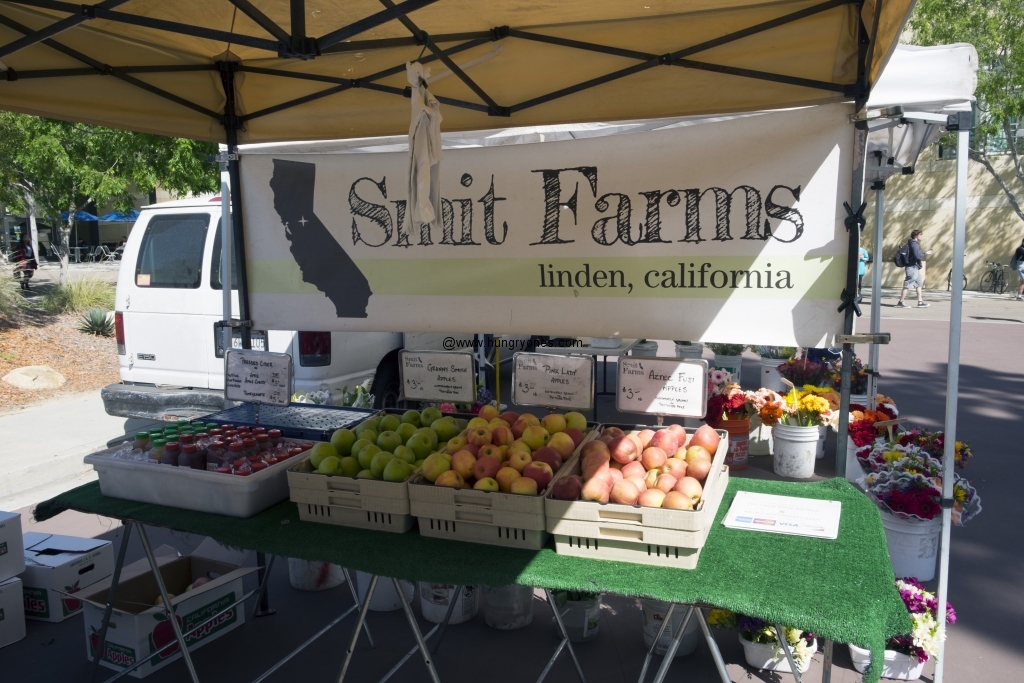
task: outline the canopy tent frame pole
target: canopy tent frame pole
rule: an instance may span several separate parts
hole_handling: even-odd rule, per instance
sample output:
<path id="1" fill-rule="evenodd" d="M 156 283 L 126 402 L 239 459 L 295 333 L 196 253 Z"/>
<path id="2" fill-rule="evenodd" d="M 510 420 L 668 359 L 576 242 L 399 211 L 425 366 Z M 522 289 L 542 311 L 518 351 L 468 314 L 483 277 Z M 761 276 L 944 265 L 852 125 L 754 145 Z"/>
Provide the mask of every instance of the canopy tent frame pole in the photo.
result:
<path id="1" fill-rule="evenodd" d="M 875 220 L 872 250 L 872 270 L 870 330 L 873 336 L 880 332 L 881 304 L 881 291 L 883 251 L 884 219 L 885 180 L 878 180 L 872 184 L 871 189 L 875 191 Z M 868 402 L 867 408 L 874 411 L 877 407 L 878 375 L 880 349 L 878 343 L 871 343 L 869 349 Z"/>
<path id="2" fill-rule="evenodd" d="M 945 412 L 941 514 L 942 518 L 937 599 L 938 641 L 939 645 L 933 683 L 943 683 L 945 664 L 945 634 L 949 572 L 950 536 L 954 498 L 954 466 L 956 451 L 956 431 L 962 318 L 963 278 L 966 220 L 969 148 L 969 138 L 972 119 L 972 111 L 957 113 L 957 148 L 952 282 L 946 391 L 947 395 Z"/>

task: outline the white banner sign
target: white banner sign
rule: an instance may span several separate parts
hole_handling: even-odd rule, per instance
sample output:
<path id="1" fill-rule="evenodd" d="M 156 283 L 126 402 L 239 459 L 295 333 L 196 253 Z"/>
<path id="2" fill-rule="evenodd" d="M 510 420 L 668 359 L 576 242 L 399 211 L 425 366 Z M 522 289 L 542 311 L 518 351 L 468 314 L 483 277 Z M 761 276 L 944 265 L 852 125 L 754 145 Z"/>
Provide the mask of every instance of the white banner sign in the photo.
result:
<path id="1" fill-rule="evenodd" d="M 252 320 L 260 329 L 314 329 L 636 337 L 753 344 L 819 346 L 830 343 L 843 324 L 837 309 L 845 282 L 847 243 L 842 202 L 850 199 L 853 129 L 847 120 L 852 108 L 837 104 L 674 127 L 663 130 L 557 142 L 446 150 L 441 165 L 442 216 L 436 226 L 410 225 L 407 214 L 408 153 L 339 153 L 318 145 L 270 146 L 243 152 L 241 185 Z"/>
<path id="2" fill-rule="evenodd" d="M 616 409 L 621 412 L 641 413 L 685 417 L 703 418 L 706 412 L 708 363 L 702 360 L 682 360 L 624 356 L 619 358 Z"/>
<path id="3" fill-rule="evenodd" d="M 457 402 L 473 402 L 476 397 L 476 374 L 473 354 L 468 352 L 439 352 L 402 350 L 400 354 L 400 369 L 403 391 L 402 398 L 411 400 Z"/>
<path id="4" fill-rule="evenodd" d="M 513 359 L 513 403 L 520 405 L 531 405 L 565 409 L 590 410 L 593 406 L 594 382 L 594 357 L 581 355 L 557 355 L 526 353 L 515 353 Z"/>
<path id="5" fill-rule="evenodd" d="M 225 386 L 225 394 L 227 399 L 263 404 L 286 406 L 290 404 L 292 369 L 292 359 L 290 355 L 252 350 L 231 349 L 227 351 Z"/>

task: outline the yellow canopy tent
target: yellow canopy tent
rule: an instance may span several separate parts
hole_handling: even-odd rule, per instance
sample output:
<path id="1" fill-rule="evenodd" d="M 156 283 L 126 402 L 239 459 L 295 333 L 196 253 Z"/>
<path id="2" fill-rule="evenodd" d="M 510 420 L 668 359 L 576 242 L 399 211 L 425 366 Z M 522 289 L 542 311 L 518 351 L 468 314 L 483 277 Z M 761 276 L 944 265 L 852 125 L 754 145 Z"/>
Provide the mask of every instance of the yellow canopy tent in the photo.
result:
<path id="1" fill-rule="evenodd" d="M 419 57 L 432 64 L 434 76 L 452 74 L 430 86 L 444 106 L 445 131 L 531 125 L 648 118 L 770 109 L 843 100 L 864 101 L 901 33 L 913 0 L 636 0 L 489 1 L 451 0 L 217 0 L 106 0 L 92 6 L 49 0 L 0 1 L 0 56 L 7 81 L 0 77 L 0 108 L 142 131 L 214 141 L 237 138 L 237 142 L 332 139 L 407 133 L 409 116 L 404 64 Z"/>

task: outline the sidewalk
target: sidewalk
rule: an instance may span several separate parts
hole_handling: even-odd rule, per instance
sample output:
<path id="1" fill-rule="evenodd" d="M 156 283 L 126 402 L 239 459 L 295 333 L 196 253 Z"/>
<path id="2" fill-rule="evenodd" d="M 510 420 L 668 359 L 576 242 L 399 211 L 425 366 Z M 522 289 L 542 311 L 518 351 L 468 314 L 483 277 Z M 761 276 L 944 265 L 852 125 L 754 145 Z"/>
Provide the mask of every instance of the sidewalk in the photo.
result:
<path id="1" fill-rule="evenodd" d="M 1024 324 L 1024 302 L 1014 300 L 1014 296 L 1016 287 L 1001 295 L 966 290 L 963 295 L 963 322 L 976 322 Z M 908 308 L 904 309 L 894 307 L 899 298 L 900 288 L 881 288 L 881 317 L 911 320 L 949 321 L 951 293 L 944 290 L 925 290 L 923 300 L 931 305 L 926 308 L 917 308 L 915 293 L 908 293 L 906 300 Z M 869 289 L 865 286 L 861 309 L 866 318 L 870 318 L 871 306 L 871 298 Z"/>

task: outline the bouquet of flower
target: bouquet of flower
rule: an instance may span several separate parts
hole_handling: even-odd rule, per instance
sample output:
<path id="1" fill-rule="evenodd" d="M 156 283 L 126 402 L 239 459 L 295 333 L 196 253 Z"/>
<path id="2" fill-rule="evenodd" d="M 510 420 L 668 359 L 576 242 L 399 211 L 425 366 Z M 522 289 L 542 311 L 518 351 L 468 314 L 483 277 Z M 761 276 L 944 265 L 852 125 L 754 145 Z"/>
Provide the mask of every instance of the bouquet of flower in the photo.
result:
<path id="1" fill-rule="evenodd" d="M 910 430 L 900 435 L 900 443 L 904 445 L 915 444 L 940 461 L 944 458 L 944 432 L 931 432 L 919 430 Z M 957 441 L 955 445 L 955 468 L 964 469 L 974 455 L 967 442 Z"/>
<path id="2" fill-rule="evenodd" d="M 746 346 L 739 344 L 707 343 L 706 346 L 711 349 L 711 351 L 717 355 L 726 356 L 737 356 L 741 355 Z"/>
<path id="3" fill-rule="evenodd" d="M 926 662 L 930 656 L 937 655 L 939 642 L 938 601 L 935 595 L 925 590 L 918 580 L 912 576 L 896 580 L 896 586 L 915 624 L 911 633 L 892 637 L 886 643 L 886 648 L 913 657 L 919 662 Z M 956 624 L 956 612 L 948 602 L 946 608 L 946 624 Z"/>
<path id="4" fill-rule="evenodd" d="M 736 421 L 748 419 L 756 413 L 753 402 L 753 392 L 747 392 L 741 389 L 739 385 L 731 382 L 720 387 L 716 386 L 707 403 L 707 411 L 705 420 L 707 424 L 716 429 L 722 428 L 722 422 L 732 420 Z"/>
<path id="5" fill-rule="evenodd" d="M 762 358 L 771 359 L 791 359 L 797 354 L 798 349 L 794 347 L 760 346 L 752 346 L 750 349 Z"/>
<path id="6" fill-rule="evenodd" d="M 827 369 L 826 364 L 801 358 L 791 358 L 777 368 L 780 375 L 795 385 L 800 386 L 808 385 L 813 386 L 825 386 Z"/>
<path id="7" fill-rule="evenodd" d="M 783 412 L 778 421 L 782 424 L 794 426 L 821 426 L 831 424 L 834 412 L 838 405 L 838 396 L 830 389 L 805 385 L 801 390 L 793 389 L 784 396 Z"/>
<path id="8" fill-rule="evenodd" d="M 760 619 L 720 609 L 711 609 L 707 617 L 709 627 L 736 630 L 747 640 L 754 643 L 771 644 L 775 646 L 774 655 L 778 657 L 784 656 L 775 627 Z M 805 664 L 813 655 L 815 651 L 812 647 L 815 637 L 813 633 L 783 626 L 783 630 L 795 663 L 798 668 L 803 668 Z"/>

